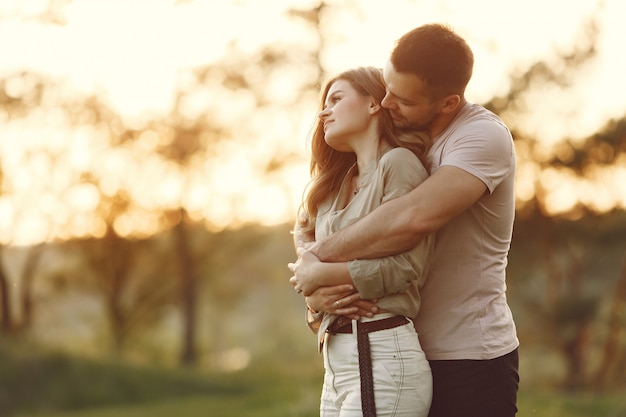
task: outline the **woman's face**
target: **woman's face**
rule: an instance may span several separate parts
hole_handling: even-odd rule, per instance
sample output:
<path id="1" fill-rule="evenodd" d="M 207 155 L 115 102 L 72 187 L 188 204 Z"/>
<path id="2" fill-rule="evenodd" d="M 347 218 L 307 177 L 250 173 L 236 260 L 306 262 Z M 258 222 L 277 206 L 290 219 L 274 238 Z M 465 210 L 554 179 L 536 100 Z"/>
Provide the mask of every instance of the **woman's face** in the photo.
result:
<path id="1" fill-rule="evenodd" d="M 372 117 L 370 111 L 371 97 L 362 95 L 357 92 L 348 81 L 340 79 L 334 82 L 331 86 L 326 97 L 324 109 L 319 115 L 324 125 L 325 139 L 327 144 L 338 151 L 345 152 L 350 152 L 354 151 L 354 141 L 359 139 L 367 129 L 371 121 Z"/>

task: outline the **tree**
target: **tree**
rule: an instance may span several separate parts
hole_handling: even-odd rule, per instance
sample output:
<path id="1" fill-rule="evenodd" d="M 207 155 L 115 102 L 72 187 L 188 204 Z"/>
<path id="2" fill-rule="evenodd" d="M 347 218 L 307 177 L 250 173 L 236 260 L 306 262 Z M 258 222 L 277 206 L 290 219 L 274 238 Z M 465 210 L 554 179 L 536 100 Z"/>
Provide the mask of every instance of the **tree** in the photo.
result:
<path id="1" fill-rule="evenodd" d="M 22 331 L 29 329 L 33 321 L 35 306 L 33 298 L 33 292 L 34 282 L 40 260 L 43 254 L 45 245 L 40 243 L 29 249 L 21 276 L 20 283 L 21 283 L 19 292 L 20 308 L 21 313 L 20 318 L 19 330 Z"/>
<path id="2" fill-rule="evenodd" d="M 518 152 L 518 166 L 527 174 L 534 171 L 533 192 L 518 202 L 517 213 L 509 270 L 512 292 L 522 301 L 524 314 L 533 317 L 531 339 L 541 340 L 557 349 L 562 355 L 567 365 L 567 373 L 563 379 L 565 387 L 575 389 L 592 385 L 593 371 L 588 364 L 594 342 L 603 331 L 598 329 L 599 315 L 613 286 L 619 288 L 617 273 L 625 244 L 626 214 L 616 201 L 605 207 L 598 207 L 593 200 L 580 198 L 564 211 L 554 212 L 549 203 L 558 188 L 544 181 L 547 172 L 562 179 L 563 185 L 569 181 L 593 188 L 597 194 L 610 185 L 601 179 L 610 177 L 609 173 L 624 158 L 626 149 L 626 117 L 620 120 L 610 120 L 594 134 L 582 139 L 565 138 L 551 148 L 553 153 L 547 157 L 541 138 L 527 132 L 526 126 L 519 124 L 520 115 L 533 111 L 528 99 L 539 91 L 570 88 L 576 81 L 581 70 L 595 59 L 599 29 L 592 19 L 585 29 L 585 41 L 576 45 L 573 51 L 559 53 L 549 61 L 538 61 L 522 71 L 511 75 L 511 87 L 507 93 L 489 101 L 486 106 L 503 117 L 512 130 Z M 595 382 L 608 379 L 607 364 L 618 360 L 612 353 L 618 340 L 609 334 L 605 341 L 603 364 L 596 373 Z M 613 305 L 620 306 L 621 295 L 616 295 Z M 543 330 L 537 336 L 537 327 Z"/>
<path id="3" fill-rule="evenodd" d="M 40 79 L 25 72 L 21 72 L 5 79 L 0 79 L 0 112 L 6 119 L 11 120 L 22 117 L 27 114 L 30 106 L 35 106 L 40 105 L 42 99 L 43 83 Z M 1 328 L 4 333 L 9 333 L 16 327 L 12 313 L 12 300 L 10 288 L 8 281 L 8 275 L 3 261 L 0 258 L 0 300 Z M 0 197 L 5 196 L 8 191 L 5 182 L 6 178 L 5 171 L 5 167 L 0 166 Z M 9 242 L 5 235 L 0 243 L 0 256 L 3 252 L 3 247 Z"/>
<path id="4" fill-rule="evenodd" d="M 10 333 L 13 327 L 13 322 L 11 310 L 10 295 L 8 282 L 8 278 L 4 268 L 0 263 L 0 309 L 1 317 L 0 328 L 2 333 L 6 334 Z M 2 254 L 2 248 L 0 245 L 0 254 Z"/>
<path id="5" fill-rule="evenodd" d="M 624 324 L 626 321 L 626 316 L 624 312 L 626 311 L 626 256 L 625 256 L 622 268 L 620 279 L 614 291 L 607 327 L 606 336 L 603 348 L 603 353 L 601 362 L 592 378 L 591 384 L 596 391 L 601 391 L 613 385 L 615 382 L 623 384 L 625 382 L 624 375 L 620 375 L 620 370 L 626 369 L 626 349 L 624 349 Z"/>

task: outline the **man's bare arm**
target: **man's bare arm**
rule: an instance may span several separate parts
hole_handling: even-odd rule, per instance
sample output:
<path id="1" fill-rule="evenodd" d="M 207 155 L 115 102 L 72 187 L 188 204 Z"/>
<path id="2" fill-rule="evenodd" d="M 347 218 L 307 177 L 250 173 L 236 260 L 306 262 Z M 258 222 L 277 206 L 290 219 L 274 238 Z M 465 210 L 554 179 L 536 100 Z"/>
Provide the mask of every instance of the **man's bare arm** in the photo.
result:
<path id="1" fill-rule="evenodd" d="M 487 190 L 486 185 L 476 177 L 461 169 L 451 166 L 442 166 L 437 171 L 410 193 L 385 203 L 357 222 L 315 243 L 310 249 L 315 254 L 324 262 L 341 262 L 356 259 L 378 258 L 403 252 L 417 245 L 421 239 L 437 230 L 459 214 L 471 207 Z"/>
<path id="2" fill-rule="evenodd" d="M 356 319 L 366 316 L 371 317 L 379 311 L 376 305 L 377 300 L 365 300 L 361 299 L 359 294 L 352 284 L 351 279 L 345 284 L 325 287 L 321 287 L 305 298 L 308 308 L 317 311 L 341 315 L 345 315 L 352 319 Z M 315 240 L 314 234 L 310 232 L 307 233 L 303 232 L 297 220 L 293 228 L 294 244 L 297 252 L 304 248 L 309 247 Z M 345 265 L 347 277 L 349 279 L 349 274 Z M 296 285 L 290 278 L 292 285 Z M 289 263 L 289 268 L 292 268 Z"/>

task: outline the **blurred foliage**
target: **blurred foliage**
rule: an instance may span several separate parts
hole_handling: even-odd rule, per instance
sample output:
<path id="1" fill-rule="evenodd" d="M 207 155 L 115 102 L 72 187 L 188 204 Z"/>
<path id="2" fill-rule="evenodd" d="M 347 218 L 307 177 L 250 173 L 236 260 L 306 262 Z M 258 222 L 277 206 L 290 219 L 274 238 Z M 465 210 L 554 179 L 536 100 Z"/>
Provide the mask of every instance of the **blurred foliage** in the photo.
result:
<path id="1" fill-rule="evenodd" d="M 33 247 L 1 247 L 0 290 L 4 338 L 23 338 L 85 355 L 104 357 L 112 354 L 129 361 L 159 365 L 186 364 L 200 370 L 221 371 L 239 369 L 279 360 L 290 365 L 302 361 L 318 370 L 321 360 L 315 353 L 315 340 L 304 324 L 303 300 L 290 288 L 286 264 L 295 257 L 288 224 L 271 228 L 238 224 L 224 230 L 203 217 L 183 198 L 143 211 L 125 182 L 111 184 L 109 171 L 86 164 L 66 184 L 94 186 L 100 199 L 93 213 L 100 221 L 97 233 L 79 238 L 73 235 Z M 284 114 L 300 105 L 314 103 L 324 72 L 321 59 L 326 42 L 323 14 L 326 1 L 310 8 L 289 10 L 288 15 L 303 22 L 318 42 L 312 48 L 294 47 L 286 41 L 249 52 L 232 43 L 220 62 L 184 72 L 170 114 L 144 120 L 126 120 L 98 96 L 79 96 L 59 80 L 23 70 L 0 78 L 0 118 L 7 123 L 49 117 L 89 136 L 101 154 L 129 151 L 123 173 L 130 177 L 151 164 L 181 175 L 180 189 L 185 190 L 201 169 L 225 157 L 220 146 L 229 142 L 245 148 L 258 138 L 252 120 L 263 121 L 268 113 Z M 548 191 L 536 177 L 533 196 L 519 207 L 509 265 L 509 300 L 514 311 L 523 348 L 522 361 L 546 350 L 557 357 L 553 375 L 541 382 L 568 389 L 626 387 L 626 271 L 626 214 L 621 207 L 602 215 L 581 204 L 565 215 L 552 216 L 544 205 Z M 584 29 L 585 41 L 510 75 L 510 91 L 485 105 L 501 115 L 512 129 L 517 145 L 525 149 L 524 162 L 536 165 L 538 174 L 547 169 L 566 169 L 583 178 L 592 175 L 594 168 L 620 164 L 626 149 L 626 119 L 612 120 L 582 141 L 565 138 L 546 156 L 541 139 L 520 122 L 520 115 L 534 111 L 529 97 L 544 89 L 569 89 L 576 81 L 582 69 L 595 59 L 599 29 L 592 20 Z M 30 400 L 21 390 L 33 374 L 46 385 L 59 368 L 72 370 L 74 361 L 58 356 L 32 365 L 24 358 L 10 354 L 0 370 L 0 402 L 26 408 Z M 81 383 L 71 380 L 60 383 L 63 392 L 44 394 L 41 405 L 62 408 L 124 402 L 126 393 L 117 391 L 106 399 L 97 399 L 98 386 L 91 392 L 76 391 L 76 405 L 53 395 L 65 395 Z M 272 387 L 250 378 L 263 389 L 241 404 L 250 416 L 268 394 L 276 399 L 296 388 L 283 381 Z M 276 151 L 250 169 L 260 176 L 283 176 L 281 169 L 297 156 Z M 52 167 L 68 164 L 66 151 L 51 144 L 41 152 Z M 293 93 L 278 97 L 272 87 L 283 82 L 285 74 L 298 75 Z M 0 165 L 1 196 L 11 193 L 7 184 L 12 174 Z M 228 102 L 229 124 L 214 115 Z M 133 232 L 133 226 L 146 222 L 151 232 Z M 543 369 L 529 369 L 523 375 L 531 380 Z M 293 378 L 302 381 L 299 367 L 292 367 Z M 54 218 L 57 229 L 64 230 L 64 219 Z M 151 399 L 163 394 L 136 394 Z M 197 389 L 181 383 L 189 394 Z M 13 389 L 5 382 L 16 378 Z M 272 406 L 276 416 L 283 409 Z M 279 123 L 292 123 L 284 116 Z"/>
<path id="2" fill-rule="evenodd" d="M 221 157 L 217 150 L 218 145 L 233 138 L 236 127 L 226 125 L 213 116 L 213 108 L 220 104 L 210 100 L 216 90 L 236 96 L 241 92 L 252 95 L 255 103 L 250 112 L 274 105 L 269 98 L 268 85 L 258 80 L 276 77 L 293 66 L 296 60 L 304 70 L 302 51 L 294 55 L 287 47 L 271 46 L 263 50 L 245 54 L 232 44 L 228 55 L 220 63 L 190 70 L 181 83 L 171 114 L 139 123 L 128 123 L 97 97 L 81 97 L 63 89 L 63 85 L 41 74 L 19 72 L 0 80 L 0 111 L 8 120 L 25 119 L 46 110 L 64 120 L 74 130 L 85 129 L 102 140 L 98 145 L 104 151 L 133 149 L 131 161 L 139 164 L 134 167 L 126 166 L 121 169 L 140 169 L 142 164 L 153 163 L 155 155 L 160 157 L 159 163 L 182 177 L 182 195 L 188 190 L 192 177 L 197 177 L 198 166 L 209 165 Z M 80 242 L 91 276 L 95 276 L 105 307 L 115 351 L 119 352 L 135 333 L 159 319 L 158 310 L 177 304 L 182 312 L 182 334 L 181 363 L 193 364 L 197 361 L 196 340 L 198 306 L 196 295 L 202 274 L 212 277 L 219 268 L 219 257 L 206 254 L 207 246 L 194 253 L 187 225 L 198 221 L 198 213 L 189 213 L 182 196 L 177 207 L 165 204 L 147 215 L 153 231 L 164 231 L 171 234 L 165 258 L 153 253 L 151 263 L 138 265 L 139 249 L 133 241 L 150 239 L 149 234 L 134 231 L 133 217 L 140 210 L 132 191 L 122 183 L 112 184 L 107 172 L 97 171 L 87 165 L 84 171 L 76 174 L 71 185 L 86 184 L 93 186 L 99 192 L 98 205 L 94 213 L 99 221 L 99 237 L 89 244 L 84 239 Z M 6 330 L 17 328 L 10 315 L 11 307 L 8 287 L 0 287 L 0 294 L 6 297 L 2 304 L 8 313 L 2 315 Z M 267 161 L 264 174 L 280 171 L 281 166 L 289 162 L 291 155 L 279 155 Z M 54 164 L 66 164 L 60 150 L 51 149 L 44 151 Z M 231 302 L 234 297 L 215 296 L 215 303 Z M 199 100 L 208 102 L 199 112 L 192 104 Z M 216 266 L 207 272 L 200 259 Z M 252 245 L 248 243 L 239 247 L 250 251 Z M 0 284 L 6 284 L 8 278 L 0 275 Z M 215 293 L 226 291 L 225 287 L 215 287 Z M 250 114 L 241 113 L 241 119 L 249 118 Z M 300 98 L 297 93 L 293 98 L 297 102 Z M 164 284 L 155 285 L 155 279 Z M 318 79 L 313 70 L 313 79 Z M 5 187 L 5 194 L 11 192 Z"/>
<path id="3" fill-rule="evenodd" d="M 606 207 L 599 209 L 590 204 L 595 199 L 588 195 L 579 196 L 575 205 L 563 213 L 552 214 L 546 202 L 556 190 L 543 182 L 545 172 L 559 173 L 570 182 L 576 181 L 585 186 L 585 181 L 598 187 L 598 198 L 605 198 L 604 194 L 614 192 L 619 185 L 613 185 L 607 182 L 614 172 L 610 167 L 621 167 L 626 156 L 626 116 L 616 120 L 609 120 L 594 133 L 584 138 L 561 137 L 557 142 L 548 144 L 542 136 L 542 124 L 529 123 L 527 115 L 539 112 L 537 103 L 550 101 L 543 98 L 550 92 L 559 92 L 554 95 L 568 101 L 568 95 L 574 98 L 574 88 L 597 57 L 597 43 L 602 34 L 599 25 L 592 15 L 586 25 L 582 28 L 581 41 L 573 43 L 571 50 L 556 51 L 550 58 L 542 58 L 510 74 L 510 86 L 506 93 L 493 98 L 483 105 L 501 116 L 511 129 L 518 151 L 518 172 L 523 168 L 524 181 L 531 181 L 533 192 L 530 198 L 518 202 L 518 217 L 546 216 L 563 217 L 579 219 L 585 216 L 595 216 L 611 209 Z M 576 112 L 586 111 L 584 106 L 577 106 L 573 114 L 567 113 L 569 103 L 560 103 L 554 99 L 557 108 L 547 115 L 550 124 L 566 126 L 569 121 L 577 117 Z M 617 199 L 612 208 L 624 211 L 624 202 Z"/>
<path id="4" fill-rule="evenodd" d="M 585 387 L 601 390 L 613 385 L 626 386 L 626 317 L 624 307 L 626 292 L 623 288 L 626 284 L 626 212 L 620 211 L 602 216 L 588 216 L 576 221 L 558 218 L 537 216 L 519 219 L 515 222 L 513 241 L 509 257 L 508 274 L 508 298 L 514 312 L 522 345 L 531 348 L 549 347 L 556 350 L 564 363 L 562 372 L 552 382 L 570 389 Z"/>

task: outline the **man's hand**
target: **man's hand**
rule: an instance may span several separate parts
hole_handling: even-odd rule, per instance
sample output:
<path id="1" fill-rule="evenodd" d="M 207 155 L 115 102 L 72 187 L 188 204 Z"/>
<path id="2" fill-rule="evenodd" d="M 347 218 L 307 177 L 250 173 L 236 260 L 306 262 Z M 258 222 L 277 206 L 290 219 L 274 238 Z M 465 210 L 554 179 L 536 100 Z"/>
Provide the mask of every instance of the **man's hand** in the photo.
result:
<path id="1" fill-rule="evenodd" d="M 365 316 L 371 317 L 378 312 L 378 308 L 375 304 L 377 300 L 365 300 L 361 299 L 359 294 L 352 284 L 343 285 L 320 287 L 310 295 L 306 297 L 307 304 L 311 309 L 337 315 L 344 315 L 352 319 L 358 319 Z"/>

